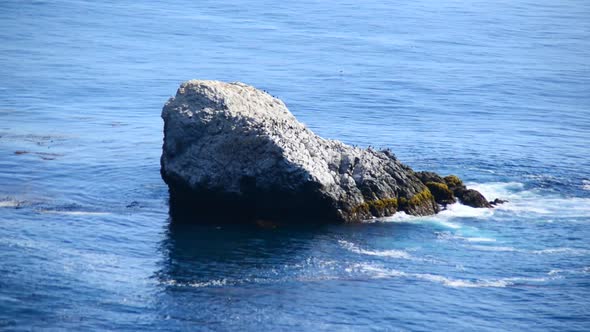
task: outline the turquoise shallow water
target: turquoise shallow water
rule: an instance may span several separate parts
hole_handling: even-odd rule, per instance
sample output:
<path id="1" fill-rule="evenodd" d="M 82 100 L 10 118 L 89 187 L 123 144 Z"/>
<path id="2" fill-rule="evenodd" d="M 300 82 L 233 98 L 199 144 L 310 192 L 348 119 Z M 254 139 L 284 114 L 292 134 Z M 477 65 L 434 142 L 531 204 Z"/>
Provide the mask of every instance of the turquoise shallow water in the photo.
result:
<path id="1" fill-rule="evenodd" d="M 586 1 L 418 1 L 394 4 L 383 1 L 300 1 L 296 3 L 211 1 L 106 1 L 98 3 L 77 0 L 63 1 L 2 1 L 0 9 L 0 330 L 248 330 L 541 331 L 585 331 L 590 329 L 590 93 L 590 7 Z M 511 201 L 495 210 L 475 210 L 457 204 L 435 217 L 416 218 L 402 215 L 362 225 L 338 225 L 309 228 L 258 229 L 234 226 L 192 226 L 175 223 L 168 215 L 167 190 L 158 173 L 162 138 L 161 107 L 181 81 L 193 78 L 244 81 L 283 99 L 294 114 L 318 134 L 360 146 L 389 147 L 412 168 L 459 175 L 490 198 L 501 197 Z"/>

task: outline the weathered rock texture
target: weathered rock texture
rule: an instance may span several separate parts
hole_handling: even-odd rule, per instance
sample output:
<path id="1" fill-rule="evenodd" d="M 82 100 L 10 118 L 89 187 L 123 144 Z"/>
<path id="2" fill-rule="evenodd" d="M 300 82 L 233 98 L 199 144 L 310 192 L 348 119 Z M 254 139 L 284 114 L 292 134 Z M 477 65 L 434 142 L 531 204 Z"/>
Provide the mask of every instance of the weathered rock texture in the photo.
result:
<path id="1" fill-rule="evenodd" d="M 161 175 L 169 186 L 171 211 L 198 216 L 236 217 L 242 220 L 278 220 L 355 222 L 376 217 L 389 216 L 400 210 L 415 215 L 428 215 L 438 212 L 439 207 L 429 189 L 408 166 L 402 165 L 391 152 L 352 147 L 337 141 L 324 139 L 316 135 L 295 119 L 283 102 L 264 92 L 242 83 L 231 83 L 192 80 L 181 84 L 175 97 L 170 99 L 164 107 L 162 114 L 165 123 L 163 153 L 161 160 Z M 454 198 L 444 198 L 450 203 Z"/>

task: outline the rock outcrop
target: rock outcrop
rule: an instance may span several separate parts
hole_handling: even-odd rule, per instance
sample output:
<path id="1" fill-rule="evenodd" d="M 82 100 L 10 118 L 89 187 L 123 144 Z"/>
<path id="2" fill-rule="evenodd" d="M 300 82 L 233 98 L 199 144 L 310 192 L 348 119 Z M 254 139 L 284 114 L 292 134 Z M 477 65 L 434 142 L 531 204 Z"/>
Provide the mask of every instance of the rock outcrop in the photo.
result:
<path id="1" fill-rule="evenodd" d="M 445 206 L 454 203 L 458 200 L 465 205 L 477 208 L 490 208 L 496 205 L 505 203 L 506 201 L 497 198 L 493 201 L 488 202 L 482 194 L 473 189 L 468 189 L 458 177 L 454 175 L 450 175 L 443 178 L 437 174 L 432 172 L 417 172 L 416 175 L 429 189 L 432 193 L 437 203 Z"/>
<path id="2" fill-rule="evenodd" d="M 455 199 L 446 192 L 452 189 L 431 184 L 444 182 L 442 178 L 423 183 L 412 169 L 398 161 L 391 152 L 351 147 L 340 142 L 321 138 L 295 119 L 283 102 L 264 92 L 242 83 L 231 83 L 192 80 L 182 84 L 174 97 L 167 102 L 161 115 L 164 120 L 164 142 L 161 160 L 161 175 L 169 187 L 171 212 L 198 217 L 207 216 L 244 220 L 351 222 L 391 215 L 401 210 L 413 215 L 429 215 L 440 211 L 434 197 L 442 204 L 452 203 Z"/>
<path id="3" fill-rule="evenodd" d="M 444 206 L 455 203 L 457 201 L 453 192 L 449 188 L 442 177 L 437 174 L 433 172 L 417 172 L 416 174 L 419 179 L 427 186 L 433 195 L 437 203 Z"/>

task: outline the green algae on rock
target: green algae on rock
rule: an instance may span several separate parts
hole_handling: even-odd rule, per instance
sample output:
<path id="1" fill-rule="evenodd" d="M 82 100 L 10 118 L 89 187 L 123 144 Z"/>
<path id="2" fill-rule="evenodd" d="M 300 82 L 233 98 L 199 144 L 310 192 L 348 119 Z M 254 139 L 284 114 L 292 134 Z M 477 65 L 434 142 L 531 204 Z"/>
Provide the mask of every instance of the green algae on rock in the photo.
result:
<path id="1" fill-rule="evenodd" d="M 425 184 L 434 196 L 435 200 L 438 204 L 445 205 L 456 203 L 456 199 L 453 193 L 445 183 L 435 182 L 431 181 L 425 183 Z"/>
<path id="2" fill-rule="evenodd" d="M 455 203 L 458 199 L 465 205 L 478 208 L 490 208 L 494 205 L 503 203 L 503 200 L 497 199 L 493 202 L 498 202 L 493 204 L 487 201 L 483 195 L 474 189 L 468 189 L 460 178 L 455 175 L 449 175 L 443 178 L 437 174 L 432 172 L 417 172 L 416 174 L 419 179 L 430 189 L 434 196 L 437 203 L 446 206 L 444 205 Z"/>
<path id="3" fill-rule="evenodd" d="M 445 177 L 444 176 L 444 181 L 448 187 L 450 189 L 453 191 L 464 187 L 464 185 L 461 179 L 460 179 L 455 175 L 449 175 Z"/>

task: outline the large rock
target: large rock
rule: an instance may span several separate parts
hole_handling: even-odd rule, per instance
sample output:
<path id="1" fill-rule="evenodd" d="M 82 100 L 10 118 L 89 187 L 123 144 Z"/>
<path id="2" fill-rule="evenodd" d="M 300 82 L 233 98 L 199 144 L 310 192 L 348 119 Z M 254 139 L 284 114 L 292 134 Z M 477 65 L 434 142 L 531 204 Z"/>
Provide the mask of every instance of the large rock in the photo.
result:
<path id="1" fill-rule="evenodd" d="M 193 80 L 181 84 L 175 97 L 170 99 L 164 107 L 162 114 L 165 123 L 163 153 L 161 160 L 162 178 L 169 184 L 171 212 L 195 217 L 214 216 L 239 220 L 273 220 L 354 222 L 393 214 L 398 210 L 414 215 L 427 215 L 437 213 L 439 208 L 429 190 L 409 167 L 401 164 L 391 152 L 351 147 L 338 141 L 322 139 L 295 119 L 283 102 L 264 92 L 242 83 L 229 83 Z"/>

